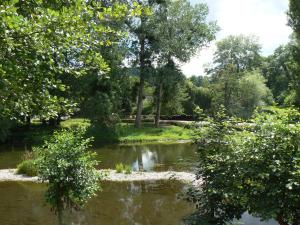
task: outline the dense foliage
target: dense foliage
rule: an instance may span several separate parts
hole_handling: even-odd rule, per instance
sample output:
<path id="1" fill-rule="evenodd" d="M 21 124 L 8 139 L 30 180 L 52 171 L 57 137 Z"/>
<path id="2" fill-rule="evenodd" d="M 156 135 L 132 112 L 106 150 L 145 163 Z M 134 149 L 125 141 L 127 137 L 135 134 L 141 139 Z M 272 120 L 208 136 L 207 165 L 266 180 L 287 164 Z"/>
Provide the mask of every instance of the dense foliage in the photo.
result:
<path id="1" fill-rule="evenodd" d="M 205 221 L 209 224 L 225 224 L 241 217 L 244 212 L 248 212 L 257 216 L 265 220 L 272 219 L 277 220 L 280 225 L 295 225 L 300 223 L 300 207 L 299 203 L 300 181 L 299 177 L 300 171 L 299 165 L 300 161 L 299 141 L 300 139 L 300 113 L 296 110 L 291 109 L 285 110 L 271 110 L 267 113 L 259 113 L 248 127 L 242 131 L 238 131 L 245 125 L 232 122 L 222 112 L 218 113 L 209 128 L 205 131 L 203 139 L 199 140 L 199 167 L 198 176 L 202 181 L 202 186 L 198 189 L 191 189 L 189 193 L 189 200 L 196 203 L 198 211 L 191 219 L 191 224 L 202 224 L 201 221 Z"/>
<path id="2" fill-rule="evenodd" d="M 94 196 L 99 189 L 99 184 L 100 174 L 95 168 L 98 163 L 95 159 L 95 155 L 87 150 L 90 146 L 91 139 L 84 139 L 82 130 L 73 131 L 65 130 L 66 131 L 56 132 L 50 140 L 46 142 L 44 146 L 35 150 L 38 156 L 37 157 L 36 162 L 39 179 L 44 182 L 47 182 L 46 200 L 54 211 L 58 213 L 60 224 L 62 224 L 62 214 L 64 209 L 80 209 L 90 198 Z"/>

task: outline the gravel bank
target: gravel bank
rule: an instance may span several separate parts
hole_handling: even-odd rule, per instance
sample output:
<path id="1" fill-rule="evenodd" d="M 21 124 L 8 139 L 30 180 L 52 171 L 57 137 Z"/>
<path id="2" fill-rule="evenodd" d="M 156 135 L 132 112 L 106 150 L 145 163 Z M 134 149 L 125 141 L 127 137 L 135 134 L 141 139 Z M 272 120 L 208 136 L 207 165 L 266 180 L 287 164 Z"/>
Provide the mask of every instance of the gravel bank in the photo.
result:
<path id="1" fill-rule="evenodd" d="M 195 178 L 195 174 L 191 173 L 183 172 L 176 172 L 172 171 L 162 172 L 132 172 L 132 174 L 128 174 L 118 173 L 117 174 L 115 170 L 102 170 L 98 171 L 105 175 L 104 180 L 116 182 L 141 181 L 147 181 L 170 180 L 175 180 L 187 183 L 191 183 L 197 185 L 201 182 L 200 181 L 196 181 Z M 3 181 L 23 181 L 38 182 L 38 178 L 36 177 L 29 177 L 25 175 L 21 175 L 15 174 L 16 169 L 3 169 L 5 170 L 0 170 L 0 182 Z"/>

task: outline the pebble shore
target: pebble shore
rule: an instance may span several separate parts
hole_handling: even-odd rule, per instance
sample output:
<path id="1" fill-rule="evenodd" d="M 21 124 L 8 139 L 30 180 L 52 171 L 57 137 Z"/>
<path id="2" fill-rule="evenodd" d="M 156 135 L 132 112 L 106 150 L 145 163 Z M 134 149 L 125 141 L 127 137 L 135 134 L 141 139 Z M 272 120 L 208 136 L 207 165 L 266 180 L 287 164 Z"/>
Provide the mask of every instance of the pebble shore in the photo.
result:
<path id="1" fill-rule="evenodd" d="M 100 170 L 99 172 L 104 175 L 103 180 L 117 182 L 121 182 L 144 181 L 148 181 L 171 180 L 175 180 L 196 185 L 200 185 L 201 181 L 197 180 L 195 174 L 186 172 L 177 172 L 173 171 L 159 172 L 133 172 L 130 174 L 118 173 L 114 170 Z M 16 169 L 4 169 L 0 171 L 0 181 L 20 181 L 39 182 L 38 177 L 28 177 L 30 176 L 16 174 Z"/>

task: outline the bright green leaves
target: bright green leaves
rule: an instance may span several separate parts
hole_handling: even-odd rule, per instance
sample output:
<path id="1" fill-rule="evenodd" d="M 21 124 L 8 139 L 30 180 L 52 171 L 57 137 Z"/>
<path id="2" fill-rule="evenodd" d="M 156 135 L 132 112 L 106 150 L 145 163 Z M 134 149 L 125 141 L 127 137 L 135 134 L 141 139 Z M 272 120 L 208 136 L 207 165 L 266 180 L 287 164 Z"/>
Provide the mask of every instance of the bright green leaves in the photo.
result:
<path id="1" fill-rule="evenodd" d="M 242 124 L 232 123 L 221 114 L 211 121 L 209 126 L 202 136 L 199 149 L 200 156 L 199 177 L 203 180 L 201 190 L 191 192 L 192 197 L 196 197 L 197 202 L 199 202 L 199 213 L 206 218 L 213 224 L 225 224 L 235 218 L 239 218 L 243 213 L 247 211 L 260 217 L 265 220 L 272 219 L 285 222 L 281 224 L 300 224 L 299 215 L 300 211 L 299 204 L 300 182 L 299 172 L 300 138 L 300 130 L 299 119 L 294 120 L 300 116 L 298 111 L 292 109 L 282 110 L 277 109 L 266 113 L 257 114 L 255 119 L 251 125 L 246 129 L 242 129 Z"/>
<path id="2" fill-rule="evenodd" d="M 38 175 L 42 182 L 49 182 L 46 194 L 47 201 L 54 210 L 57 211 L 67 208 L 72 209 L 80 209 L 89 199 L 95 195 L 99 189 L 99 184 L 100 174 L 95 168 L 98 163 L 95 159 L 95 154 L 87 150 L 90 146 L 91 139 L 83 139 L 83 131 L 79 130 L 77 131 L 62 131 L 54 134 L 51 140 L 45 143 L 44 147 L 36 149 L 35 150 L 38 156 L 36 162 L 38 169 Z M 58 208 L 62 205 L 62 209 Z"/>
<path id="3" fill-rule="evenodd" d="M 62 83 L 69 79 L 76 79 L 93 71 L 99 75 L 109 72 L 110 68 L 102 54 L 103 48 L 111 47 L 123 36 L 124 32 L 120 31 L 117 26 L 111 26 L 115 21 L 123 19 L 131 14 L 131 10 L 124 4 L 116 4 L 106 8 L 98 4 L 94 5 L 82 0 L 72 1 L 68 4 L 58 1 L 54 4 L 36 0 L 29 4 L 23 1 L 13 1 L 9 0 L 0 5 L 0 78 L 1 82 L 0 89 L 0 108 L 5 110 L 1 110 L 0 114 L 12 119 L 20 119 L 23 115 L 36 116 L 46 119 L 60 115 L 70 115 L 76 108 L 75 99 L 68 93 L 69 89 L 68 84 Z"/>

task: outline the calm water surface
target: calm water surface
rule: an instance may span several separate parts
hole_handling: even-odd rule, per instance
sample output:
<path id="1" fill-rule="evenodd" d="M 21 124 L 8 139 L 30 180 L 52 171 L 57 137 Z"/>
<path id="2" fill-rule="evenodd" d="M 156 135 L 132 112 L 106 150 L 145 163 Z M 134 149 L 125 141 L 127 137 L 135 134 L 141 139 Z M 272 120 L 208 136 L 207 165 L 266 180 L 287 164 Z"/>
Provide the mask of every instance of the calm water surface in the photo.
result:
<path id="1" fill-rule="evenodd" d="M 102 184 L 103 190 L 98 196 L 91 200 L 84 211 L 65 215 L 69 225 L 181 225 L 183 218 L 191 214 L 194 210 L 193 206 L 186 202 L 179 199 L 178 196 L 185 187 L 178 182 L 168 181 L 162 182 L 128 182 L 118 183 L 106 182 Z M 147 171 L 163 171 L 170 170 L 181 171 L 192 170 L 196 164 L 197 160 L 196 145 L 190 144 L 160 144 L 126 145 L 114 145 L 94 149 L 98 154 L 98 158 L 101 162 L 99 167 L 103 169 L 114 168 L 116 163 L 122 163 L 131 165 L 134 170 L 138 171 L 142 170 Z M 0 225 L 53 225 L 57 224 L 56 217 L 45 204 L 44 197 L 45 186 L 41 184 L 18 182 L 0 182 Z M 13 168 L 21 161 L 25 150 L 31 148 L 11 146 L 0 146 L 0 169 Z M 243 225 L 279 225 L 273 221 L 266 223 L 262 223 L 257 219 L 245 213 L 243 220 Z"/>
<path id="2" fill-rule="evenodd" d="M 194 210 L 192 205 L 180 199 L 179 195 L 186 186 L 178 182 L 162 181 L 160 182 L 128 182 L 118 183 L 106 182 L 102 183 L 103 191 L 98 194 L 98 196 L 89 201 L 87 206 L 82 212 L 68 213 L 64 216 L 67 224 L 72 225 L 179 225 L 183 224 L 182 219 L 191 214 Z M 58 220 L 45 203 L 44 197 L 45 185 L 27 182 L 0 182 L 0 225 L 56 225 Z M 264 223 L 248 215 L 244 215 L 243 222 L 244 225 L 278 225 L 274 222 Z"/>
<path id="3" fill-rule="evenodd" d="M 178 199 L 178 193 L 182 190 L 183 185 L 179 183 L 169 182 L 154 182 L 114 183 L 106 182 L 102 184 L 103 190 L 99 195 L 91 200 L 84 211 L 67 215 L 66 220 L 68 224 L 77 225 L 156 225 L 180 225 L 182 218 L 190 214 L 193 210 L 192 205 Z M 45 204 L 43 196 L 44 194 L 45 186 L 41 184 L 9 182 L 0 183 L 0 225 L 53 225 L 57 224 L 56 217 Z"/>
<path id="4" fill-rule="evenodd" d="M 114 145 L 93 149 L 97 152 L 98 158 L 101 162 L 98 168 L 105 169 L 111 169 L 115 168 L 115 164 L 120 163 L 128 164 L 132 166 L 133 170 L 138 171 L 142 170 L 147 171 L 162 171 L 171 170 L 180 171 L 191 170 L 196 164 L 197 159 L 196 146 L 190 143 L 184 144 L 154 144 L 132 145 Z M 15 168 L 18 163 L 22 161 L 22 157 L 25 147 L 3 146 L 0 149 L 0 169 L 11 168 Z"/>

